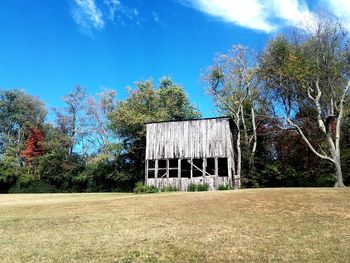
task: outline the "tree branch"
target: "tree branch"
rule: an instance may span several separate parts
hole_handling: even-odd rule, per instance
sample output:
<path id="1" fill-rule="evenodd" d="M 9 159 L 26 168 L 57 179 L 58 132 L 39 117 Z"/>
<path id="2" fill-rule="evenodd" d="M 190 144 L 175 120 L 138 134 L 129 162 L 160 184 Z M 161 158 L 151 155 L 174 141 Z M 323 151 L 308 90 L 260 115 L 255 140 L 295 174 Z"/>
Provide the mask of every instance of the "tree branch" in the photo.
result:
<path id="1" fill-rule="evenodd" d="M 301 128 L 296 124 L 288 117 L 287 120 L 288 123 L 295 128 L 298 133 L 302 138 L 304 141 L 308 146 L 312 152 L 320 158 L 326 160 L 331 161 L 329 162 L 335 163 L 335 161 L 331 158 L 325 155 L 319 153 L 312 145 L 305 135 Z"/>

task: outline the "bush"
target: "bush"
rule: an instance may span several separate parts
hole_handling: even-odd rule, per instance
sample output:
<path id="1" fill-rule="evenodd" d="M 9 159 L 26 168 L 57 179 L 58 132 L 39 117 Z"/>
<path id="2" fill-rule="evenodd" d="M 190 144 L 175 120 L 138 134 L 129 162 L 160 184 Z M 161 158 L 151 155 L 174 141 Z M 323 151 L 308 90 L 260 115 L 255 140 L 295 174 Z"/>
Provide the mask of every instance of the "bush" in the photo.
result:
<path id="1" fill-rule="evenodd" d="M 159 192 L 159 189 L 154 186 L 150 186 L 146 185 L 142 182 L 137 182 L 135 186 L 134 191 L 135 194 L 148 193 L 155 193 Z"/>
<path id="2" fill-rule="evenodd" d="M 198 184 L 190 183 L 188 186 L 188 191 L 191 192 L 204 191 L 208 191 L 209 189 L 209 185 L 206 183 L 202 184 Z"/>
<path id="3" fill-rule="evenodd" d="M 180 190 L 173 186 L 167 186 L 163 188 L 162 187 L 161 192 L 173 192 L 178 191 Z"/>
<path id="4" fill-rule="evenodd" d="M 222 184 L 218 186 L 218 190 L 232 190 L 233 188 L 231 185 L 227 184 Z"/>
<path id="5" fill-rule="evenodd" d="M 14 186 L 9 189 L 9 193 L 54 193 L 59 191 L 55 188 L 55 187 L 48 183 L 44 181 L 38 180 L 28 180 L 24 179 L 26 180 L 18 180 Z"/>

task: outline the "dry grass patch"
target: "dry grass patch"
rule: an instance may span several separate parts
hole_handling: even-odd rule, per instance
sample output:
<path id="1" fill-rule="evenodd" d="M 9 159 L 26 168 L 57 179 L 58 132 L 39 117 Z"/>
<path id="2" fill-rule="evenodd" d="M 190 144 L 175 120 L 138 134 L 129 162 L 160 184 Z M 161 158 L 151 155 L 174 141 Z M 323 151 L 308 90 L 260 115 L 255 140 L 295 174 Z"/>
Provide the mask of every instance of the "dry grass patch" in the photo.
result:
<path id="1" fill-rule="evenodd" d="M 56 194 L 34 195 L 0 195 L 0 254 L 1 262 L 287 262 L 350 262 L 350 189 L 256 189 L 235 191 L 191 193 L 168 193 L 145 195 L 119 194 Z"/>

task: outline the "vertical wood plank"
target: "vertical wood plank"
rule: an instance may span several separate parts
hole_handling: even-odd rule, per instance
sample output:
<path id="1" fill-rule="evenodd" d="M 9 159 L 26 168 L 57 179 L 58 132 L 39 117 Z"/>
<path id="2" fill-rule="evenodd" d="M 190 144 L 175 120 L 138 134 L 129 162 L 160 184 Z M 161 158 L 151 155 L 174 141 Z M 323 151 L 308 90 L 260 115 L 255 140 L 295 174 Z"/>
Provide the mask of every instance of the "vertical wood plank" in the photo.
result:
<path id="1" fill-rule="evenodd" d="M 169 178 L 169 159 L 166 159 L 166 177 Z"/>
<path id="2" fill-rule="evenodd" d="M 158 160 L 155 160 L 155 179 L 159 178 L 158 177 Z"/>
<path id="3" fill-rule="evenodd" d="M 191 165 L 189 166 L 191 166 L 190 175 L 191 180 L 193 177 L 193 160 L 191 157 L 190 162 Z"/>
<path id="4" fill-rule="evenodd" d="M 178 178 L 181 178 L 181 159 L 178 159 Z"/>
<path id="5" fill-rule="evenodd" d="M 232 160 L 233 159 L 229 158 L 227 160 L 227 165 L 229 182 L 231 182 L 230 184 L 232 185 L 232 163 L 231 165 Z"/>
<path id="6" fill-rule="evenodd" d="M 206 175 L 207 160 L 206 158 L 203 158 L 202 167 L 202 172 L 204 178 Z"/>
<path id="7" fill-rule="evenodd" d="M 147 182 L 148 176 L 149 162 L 147 159 L 145 162 L 145 179 Z"/>
<path id="8" fill-rule="evenodd" d="M 218 172 L 219 168 L 218 170 L 218 157 L 215 157 L 215 176 L 217 179 L 219 175 Z"/>

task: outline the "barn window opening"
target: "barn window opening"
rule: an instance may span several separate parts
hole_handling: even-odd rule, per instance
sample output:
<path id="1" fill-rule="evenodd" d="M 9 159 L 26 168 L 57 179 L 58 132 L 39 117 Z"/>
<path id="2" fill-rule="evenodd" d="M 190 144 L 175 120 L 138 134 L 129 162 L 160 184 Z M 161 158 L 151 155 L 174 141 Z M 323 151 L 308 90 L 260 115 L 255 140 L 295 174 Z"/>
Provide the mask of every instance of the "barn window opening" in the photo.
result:
<path id="1" fill-rule="evenodd" d="M 199 177 L 203 176 L 203 159 L 193 159 L 193 177 Z"/>
<path id="2" fill-rule="evenodd" d="M 220 177 L 227 177 L 228 175 L 228 163 L 227 158 L 218 158 L 218 173 Z"/>
<path id="3" fill-rule="evenodd" d="M 155 169 L 156 171 L 155 167 L 156 161 L 154 160 L 147 160 L 146 163 L 147 161 L 148 173 L 148 178 L 155 178 Z"/>
<path id="4" fill-rule="evenodd" d="M 178 159 L 169 159 L 169 176 L 170 178 L 174 178 L 178 177 Z"/>
<path id="5" fill-rule="evenodd" d="M 166 167 L 167 161 L 165 160 L 158 160 L 158 176 L 156 177 L 161 178 L 165 178 L 167 174 L 167 170 Z"/>
<path id="6" fill-rule="evenodd" d="M 215 158 L 207 158 L 207 161 L 206 172 L 210 174 L 211 175 L 215 175 Z"/>
<path id="7" fill-rule="evenodd" d="M 191 174 L 191 164 L 188 162 L 191 161 L 187 159 L 183 159 L 182 161 L 181 159 L 181 177 L 184 178 L 190 178 Z"/>
<path id="8" fill-rule="evenodd" d="M 178 159 L 169 159 L 169 168 L 176 168 L 177 170 L 178 166 Z"/>
<path id="9" fill-rule="evenodd" d="M 171 169 L 173 170 L 169 170 L 169 177 L 172 178 L 177 178 L 178 176 L 178 171 L 176 170 Z"/>
<path id="10" fill-rule="evenodd" d="M 155 160 L 148 160 L 148 168 L 151 169 L 155 169 Z"/>
<path id="11" fill-rule="evenodd" d="M 166 169 L 166 165 L 167 161 L 165 160 L 159 160 L 158 163 L 158 167 L 162 169 L 164 169 L 162 168 Z"/>
<path id="12" fill-rule="evenodd" d="M 153 170 L 149 170 L 148 173 L 148 178 L 155 178 L 155 171 Z"/>

